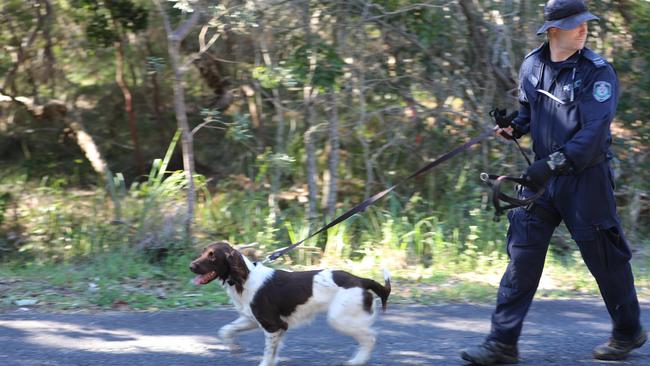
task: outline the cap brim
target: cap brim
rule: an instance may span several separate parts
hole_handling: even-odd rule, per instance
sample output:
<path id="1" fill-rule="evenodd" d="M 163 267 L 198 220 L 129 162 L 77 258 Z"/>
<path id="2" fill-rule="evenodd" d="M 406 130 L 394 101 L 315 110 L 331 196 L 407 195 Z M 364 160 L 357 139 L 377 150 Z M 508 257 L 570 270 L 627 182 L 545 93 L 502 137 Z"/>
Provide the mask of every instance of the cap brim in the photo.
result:
<path id="1" fill-rule="evenodd" d="M 538 35 L 545 33 L 549 28 L 557 28 L 565 30 L 569 30 L 573 29 L 577 27 L 584 22 L 595 20 L 599 20 L 600 18 L 587 11 L 565 18 L 551 21 L 546 21 L 543 26 L 538 29 L 537 34 Z"/>

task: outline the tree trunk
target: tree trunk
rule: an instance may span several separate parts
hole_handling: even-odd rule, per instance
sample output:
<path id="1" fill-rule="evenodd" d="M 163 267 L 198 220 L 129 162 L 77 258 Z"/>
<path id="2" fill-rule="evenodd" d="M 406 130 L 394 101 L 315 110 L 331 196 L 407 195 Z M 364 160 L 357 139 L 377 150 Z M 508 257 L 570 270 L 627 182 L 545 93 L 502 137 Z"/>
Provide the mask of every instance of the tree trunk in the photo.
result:
<path id="1" fill-rule="evenodd" d="M 329 135 L 329 150 L 328 169 L 329 181 L 327 185 L 326 204 L 326 210 L 328 218 L 333 218 L 336 211 L 336 207 L 338 186 L 339 145 L 339 120 L 336 94 L 332 88 L 330 95 L 330 112 Z"/>
<path id="2" fill-rule="evenodd" d="M 358 60 L 356 72 L 357 76 L 356 84 L 356 88 L 358 95 L 358 106 L 359 116 L 355 123 L 355 136 L 361 145 L 365 171 L 366 175 L 365 180 L 365 184 L 364 199 L 369 198 L 372 192 L 372 188 L 374 183 L 374 176 L 372 160 L 370 149 L 370 143 L 365 134 L 365 124 L 367 117 L 366 94 L 365 95 L 366 81 L 366 69 L 363 51 L 355 49 L 354 54 L 354 59 Z M 369 3 L 365 3 L 358 27 L 363 28 L 368 16 L 369 8 Z M 360 44 L 366 44 L 368 40 L 365 32 L 359 32 L 359 40 Z"/>
<path id="3" fill-rule="evenodd" d="M 276 112 L 277 124 L 275 141 L 276 145 L 275 149 L 277 154 L 285 154 L 284 148 L 285 142 L 284 136 L 285 130 L 284 112 L 281 101 L 281 96 L 278 89 L 274 88 L 272 91 L 272 98 L 274 107 Z M 277 200 L 277 196 L 280 189 L 280 184 L 283 173 L 280 168 L 274 168 L 271 174 L 271 193 L 269 197 L 269 204 L 273 221 L 275 221 L 279 214 L 279 208 Z"/>
<path id="4" fill-rule="evenodd" d="M 305 115 L 306 125 L 307 129 L 304 136 L 304 140 L 306 153 L 306 176 L 308 188 L 308 206 L 307 217 L 311 228 L 311 225 L 317 217 L 317 190 L 318 190 L 316 181 L 317 173 L 317 169 L 314 136 L 316 132 L 315 119 L 315 110 L 313 97 L 311 95 L 311 89 L 305 86 L 304 97 L 306 110 Z"/>
<path id="5" fill-rule="evenodd" d="M 276 155 L 285 153 L 284 148 L 285 140 L 284 138 L 285 128 L 284 109 L 282 105 L 281 95 L 278 88 L 271 88 L 272 97 L 272 101 L 274 108 L 277 122 L 277 126 L 275 136 L 275 151 Z M 271 220 L 275 222 L 280 212 L 277 201 L 277 197 L 280 187 L 280 182 L 282 175 L 281 169 L 276 167 L 271 172 L 271 187 L 268 199 L 268 203 L 270 211 Z M 264 30 L 264 23 L 260 21 L 260 31 L 258 35 L 260 42 L 260 50 L 262 55 L 262 59 L 266 67 L 274 69 L 275 65 L 270 54 Z"/>
<path id="6" fill-rule="evenodd" d="M 158 128 L 156 128 L 161 144 L 168 144 L 172 136 L 172 135 L 168 133 L 166 124 L 162 114 L 162 102 L 160 90 L 160 85 L 158 79 L 159 73 L 158 73 L 157 61 L 149 65 L 147 73 L 151 90 L 151 100 L 153 112 Z M 146 47 L 149 57 L 153 57 L 154 53 L 152 49 L 150 41 L 148 37 L 145 42 Z"/>
<path id="7" fill-rule="evenodd" d="M 42 6 L 34 6 L 34 11 L 38 20 L 25 38 L 21 40 L 18 39 L 17 35 L 17 30 L 12 21 L 12 17 L 9 17 L 6 23 L 7 28 L 11 30 L 14 45 L 16 49 L 15 53 L 11 53 L 11 58 L 15 60 L 13 64 L 5 74 L 4 79 L 0 85 L 0 89 L 4 90 L 8 90 L 15 94 L 17 91 L 14 84 L 16 76 L 20 67 L 27 57 L 27 53 L 34 43 L 45 23 L 48 13 L 44 16 L 41 12 Z M 0 9 L 4 12 L 5 8 Z M 49 7 L 45 6 L 46 10 Z"/>
<path id="8" fill-rule="evenodd" d="M 254 85 L 242 84 L 240 88 L 246 97 L 248 108 L 254 131 L 256 137 L 255 139 L 257 143 L 259 151 L 263 151 L 265 146 L 264 139 L 264 133 L 262 123 L 262 111 L 260 107 L 257 102 L 258 97 Z"/>
<path id="9" fill-rule="evenodd" d="M 170 55 L 172 60 L 172 66 L 174 70 L 174 81 L 173 85 L 174 95 L 174 103 L 175 113 L 178 125 L 182 132 L 181 141 L 183 160 L 183 164 L 188 184 L 187 209 L 187 216 L 185 219 L 185 229 L 188 240 L 192 237 L 192 226 L 194 214 L 195 198 L 195 186 L 193 177 L 194 173 L 193 140 L 192 134 L 187 120 L 183 80 L 183 74 L 180 68 L 180 56 L 179 52 L 180 45 L 180 41 L 170 41 L 168 46 Z"/>
<path id="10" fill-rule="evenodd" d="M 145 174 L 144 164 L 139 144 L 137 130 L 135 113 L 133 107 L 132 95 L 125 80 L 124 75 L 125 62 L 124 61 L 124 49 L 123 40 L 120 40 L 115 43 L 116 55 L 116 73 L 115 75 L 116 81 L 124 97 L 124 105 L 128 120 L 131 140 L 134 147 L 134 158 L 139 174 Z"/>
<path id="11" fill-rule="evenodd" d="M 202 13 L 196 9 L 192 14 L 189 19 L 185 20 L 176 30 L 172 30 L 168 17 L 159 0 L 154 1 L 163 19 L 164 24 L 168 39 L 168 51 L 174 73 L 174 80 L 173 84 L 174 96 L 174 105 L 175 113 L 178 125 L 182 132 L 181 137 L 181 143 L 184 169 L 188 185 L 187 190 L 187 216 L 184 223 L 187 240 L 192 240 L 192 227 L 194 215 L 195 199 L 196 195 L 195 190 L 195 185 L 193 177 L 195 169 L 194 165 L 192 133 L 187 120 L 183 81 L 183 75 L 184 69 L 181 62 L 180 51 L 180 43 L 197 23 Z"/>
<path id="12" fill-rule="evenodd" d="M 308 207 L 307 216 L 310 227 L 310 229 L 317 216 L 317 186 L 316 182 L 317 172 L 315 140 L 314 136 L 317 127 L 315 123 L 316 116 L 315 105 L 316 90 L 313 87 L 313 78 L 317 63 L 317 52 L 313 49 L 312 34 L 312 28 L 319 18 L 315 17 L 312 19 L 310 8 L 310 3 L 307 1 L 304 6 L 303 13 L 303 26 L 307 43 L 312 52 L 309 53 L 309 71 L 303 89 L 303 99 L 305 107 L 305 112 L 306 132 L 304 137 L 306 154 L 306 176 L 308 188 Z"/>
<path id="13" fill-rule="evenodd" d="M 165 143 L 169 143 L 170 136 L 166 130 L 166 124 L 162 114 L 162 105 L 160 93 L 160 86 L 157 77 L 159 73 L 155 72 L 150 75 L 150 79 L 152 90 L 152 96 L 153 108 L 156 121 L 158 125 L 158 133 L 161 139 L 161 142 Z"/>

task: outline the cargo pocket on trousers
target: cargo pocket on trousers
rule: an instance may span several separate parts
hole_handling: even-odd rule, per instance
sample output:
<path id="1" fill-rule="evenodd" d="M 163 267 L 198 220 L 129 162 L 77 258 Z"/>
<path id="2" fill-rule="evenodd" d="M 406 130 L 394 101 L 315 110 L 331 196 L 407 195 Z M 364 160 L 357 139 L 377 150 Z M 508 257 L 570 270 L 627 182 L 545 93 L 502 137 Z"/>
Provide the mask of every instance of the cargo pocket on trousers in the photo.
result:
<path id="1" fill-rule="evenodd" d="M 631 251 L 627 243 L 623 238 L 617 226 L 612 227 L 605 229 L 603 229 L 597 226 L 596 228 L 597 236 L 597 240 L 601 243 L 603 252 L 605 257 L 605 266 L 609 268 L 619 266 L 628 263 L 632 256 Z"/>
<path id="2" fill-rule="evenodd" d="M 631 258 L 631 252 L 625 240 L 621 234 L 618 226 L 611 226 L 605 229 L 600 225 L 595 225 L 591 227 L 576 229 L 572 230 L 572 237 L 577 242 L 582 242 L 585 250 L 594 250 L 598 257 L 593 259 L 598 261 L 605 268 L 610 268 L 622 265 L 628 262 Z M 587 253 L 583 253 L 583 256 L 590 255 Z"/>

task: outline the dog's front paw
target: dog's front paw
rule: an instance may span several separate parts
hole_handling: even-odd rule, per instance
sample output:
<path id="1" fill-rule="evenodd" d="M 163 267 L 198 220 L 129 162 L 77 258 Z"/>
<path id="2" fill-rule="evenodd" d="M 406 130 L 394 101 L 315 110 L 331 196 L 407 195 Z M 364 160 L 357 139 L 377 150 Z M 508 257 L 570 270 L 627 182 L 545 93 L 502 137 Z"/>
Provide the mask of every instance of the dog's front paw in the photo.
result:
<path id="1" fill-rule="evenodd" d="M 228 346 L 230 352 L 233 354 L 238 354 L 243 352 L 245 350 L 239 344 L 235 343 L 231 343 L 226 345 Z"/>
<path id="2" fill-rule="evenodd" d="M 243 349 L 239 344 L 234 341 L 234 338 L 225 333 L 220 332 L 218 337 L 221 342 L 228 347 L 229 351 L 234 354 L 243 352 Z"/>
<path id="3" fill-rule="evenodd" d="M 227 346 L 230 352 L 231 353 L 236 354 L 241 353 L 245 350 L 239 344 L 235 342 L 231 339 L 224 339 L 222 338 L 221 340 L 223 344 Z"/>

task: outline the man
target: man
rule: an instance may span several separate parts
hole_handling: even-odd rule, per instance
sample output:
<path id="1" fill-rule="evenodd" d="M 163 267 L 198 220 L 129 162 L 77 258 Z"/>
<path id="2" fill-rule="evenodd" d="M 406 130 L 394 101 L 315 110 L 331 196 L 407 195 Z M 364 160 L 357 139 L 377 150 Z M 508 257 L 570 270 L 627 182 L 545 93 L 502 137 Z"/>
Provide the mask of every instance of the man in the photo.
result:
<path id="1" fill-rule="evenodd" d="M 609 166 L 611 138 L 610 125 L 615 113 L 618 99 L 618 81 L 613 67 L 597 54 L 584 46 L 587 35 L 587 22 L 599 18 L 590 13 L 582 0 L 549 0 L 544 9 L 545 22 L 537 34 L 547 33 L 548 42 L 526 56 L 520 70 L 520 112 L 510 128 L 498 129 L 499 134 L 506 132 L 517 137 L 530 132 L 536 160 L 525 172 L 526 178 L 534 189 L 545 189 L 544 194 L 530 207 L 509 211 L 510 226 L 507 235 L 507 250 L 510 262 L 500 284 L 490 332 L 483 344 L 461 352 L 462 358 L 475 364 L 517 363 L 518 359 L 517 344 L 524 319 L 539 283 L 549 242 L 556 227 L 564 221 L 577 245 L 587 266 L 597 282 L 613 324 L 611 340 L 593 350 L 594 359 L 619 360 L 626 358 L 631 351 L 643 345 L 648 336 L 640 325 L 640 311 L 630 264 L 631 253 L 621 228 L 614 199 L 612 173 Z M 529 197 L 535 192 L 525 188 L 522 195 Z"/>

